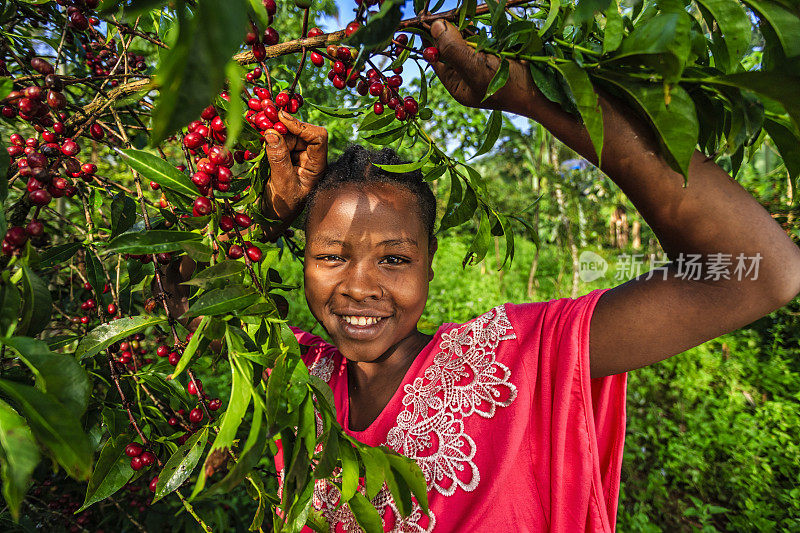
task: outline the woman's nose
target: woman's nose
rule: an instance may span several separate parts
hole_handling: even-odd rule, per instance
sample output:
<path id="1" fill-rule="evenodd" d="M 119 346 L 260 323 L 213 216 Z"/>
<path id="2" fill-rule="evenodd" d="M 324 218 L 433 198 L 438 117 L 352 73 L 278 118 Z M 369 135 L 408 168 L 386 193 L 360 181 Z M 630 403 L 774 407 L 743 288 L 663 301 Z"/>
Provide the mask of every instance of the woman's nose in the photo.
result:
<path id="1" fill-rule="evenodd" d="M 340 286 L 341 293 L 357 301 L 363 301 L 371 298 L 377 300 L 383 297 L 383 291 L 379 282 L 376 269 L 368 264 L 351 263 L 351 266 L 344 273 L 344 278 Z"/>

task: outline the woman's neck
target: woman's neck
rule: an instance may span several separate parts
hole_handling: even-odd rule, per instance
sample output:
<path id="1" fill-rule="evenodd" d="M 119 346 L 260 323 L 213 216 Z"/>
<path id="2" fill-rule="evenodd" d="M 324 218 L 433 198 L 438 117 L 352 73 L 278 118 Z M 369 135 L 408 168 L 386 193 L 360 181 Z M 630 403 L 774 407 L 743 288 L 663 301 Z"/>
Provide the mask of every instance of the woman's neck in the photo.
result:
<path id="1" fill-rule="evenodd" d="M 347 361 L 349 387 L 351 391 L 368 390 L 378 388 L 382 389 L 388 384 L 394 383 L 398 385 L 419 353 L 431 340 L 433 336 L 424 334 L 415 329 L 411 334 L 393 346 L 377 359 L 371 362 L 363 362 Z"/>

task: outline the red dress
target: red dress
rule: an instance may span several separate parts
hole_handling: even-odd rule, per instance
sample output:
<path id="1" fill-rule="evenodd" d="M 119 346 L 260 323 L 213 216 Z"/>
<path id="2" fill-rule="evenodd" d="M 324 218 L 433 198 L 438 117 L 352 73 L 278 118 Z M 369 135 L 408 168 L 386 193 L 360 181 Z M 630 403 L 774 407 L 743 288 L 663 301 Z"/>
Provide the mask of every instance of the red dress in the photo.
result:
<path id="1" fill-rule="evenodd" d="M 589 325 L 595 304 L 605 289 L 599 289 L 577 299 L 564 298 L 547 302 L 499 306 L 465 324 L 443 324 L 412 364 L 397 391 L 375 421 L 365 431 L 349 431 L 346 361 L 334 347 L 313 335 L 295 329 L 299 343 L 311 346 L 304 358 L 313 373 L 328 383 L 333 390 L 338 420 L 347 433 L 369 446 L 386 445 L 417 461 L 427 480 L 430 516 L 425 516 L 415 501 L 411 516 L 401 518 L 386 486 L 372 502 L 382 516 L 385 531 L 432 531 L 436 532 L 507 531 L 614 531 L 625 429 L 626 373 L 590 380 L 589 353 Z M 314 505 L 330 523 L 333 531 L 360 531 L 347 505 L 336 508 L 339 497 L 338 489 L 325 481 L 316 482 Z"/>

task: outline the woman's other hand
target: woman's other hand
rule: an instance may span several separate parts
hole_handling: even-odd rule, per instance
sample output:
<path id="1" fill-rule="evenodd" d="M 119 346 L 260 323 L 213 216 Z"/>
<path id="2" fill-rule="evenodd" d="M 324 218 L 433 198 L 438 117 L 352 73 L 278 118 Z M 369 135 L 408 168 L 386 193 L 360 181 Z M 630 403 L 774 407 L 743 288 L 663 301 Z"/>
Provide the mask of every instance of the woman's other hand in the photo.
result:
<path id="1" fill-rule="evenodd" d="M 436 20 L 431 27 L 431 34 L 434 40 L 434 44 L 439 50 L 439 60 L 432 65 L 434 70 L 442 83 L 456 101 L 466 106 L 487 109 L 497 109 L 531 117 L 532 109 L 541 96 L 532 79 L 528 64 L 522 61 L 509 60 L 509 76 L 506 85 L 484 101 L 487 87 L 502 62 L 497 56 L 477 51 L 461 35 L 458 29 L 450 23 L 442 20 Z"/>
<path id="2" fill-rule="evenodd" d="M 287 227 L 301 211 L 306 198 L 321 176 L 327 165 L 328 131 L 323 127 L 301 122 L 287 113 L 280 111 L 280 119 L 287 127 L 288 133 L 282 136 L 273 130 L 268 130 L 265 134 L 265 143 L 266 154 L 271 170 L 271 175 L 264 187 L 261 206 L 264 216 L 273 220 L 282 220 Z"/>

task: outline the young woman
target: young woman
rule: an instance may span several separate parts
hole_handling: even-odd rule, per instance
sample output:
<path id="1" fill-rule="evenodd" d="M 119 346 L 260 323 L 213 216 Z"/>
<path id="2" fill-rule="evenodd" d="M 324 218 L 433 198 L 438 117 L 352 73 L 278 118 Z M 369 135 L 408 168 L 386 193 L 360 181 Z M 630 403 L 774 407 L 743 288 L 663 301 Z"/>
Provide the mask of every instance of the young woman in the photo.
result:
<path id="1" fill-rule="evenodd" d="M 394 153 L 353 148 L 327 168 L 327 135 L 324 129 L 284 116 L 290 135 L 267 134 L 267 153 L 273 172 L 262 203 L 268 217 L 290 223 L 306 205 L 305 292 L 310 309 L 334 343 L 297 331 L 300 343 L 311 347 L 305 357 L 310 369 L 333 388 L 339 421 L 349 434 L 370 445 L 387 445 L 418 462 L 427 480 L 431 515 L 425 516 L 416 505 L 410 517 L 402 518 L 386 489 L 373 501 L 389 531 L 613 531 L 615 522 L 625 425 L 625 372 L 660 361 L 753 321 L 786 304 L 800 292 L 800 251 L 769 215 L 740 185 L 698 151 L 693 158 L 687 187 L 663 159 L 647 125 L 610 97 L 601 95 L 605 132 L 601 169 L 627 194 L 656 234 L 672 261 L 665 276 L 641 276 L 614 288 L 596 290 L 580 298 L 498 307 L 465 324 L 443 324 L 432 337 L 415 328 L 424 309 L 437 245 L 434 235 L 435 200 L 419 174 L 385 174 L 369 163 L 396 162 Z M 583 124 L 538 93 L 524 64 L 511 62 L 508 84 L 485 102 L 481 100 L 499 59 L 474 52 L 452 25 L 438 21 L 430 28 L 441 59 L 433 68 L 454 98 L 464 105 L 502 110 L 533 118 L 589 161 L 598 161 Z M 690 252 L 709 260 L 712 254 L 760 256 L 757 276 L 693 280 L 681 275 L 676 257 Z M 358 530 L 348 506 L 338 506 L 337 488 L 319 481 L 313 501 L 336 531 Z"/>

